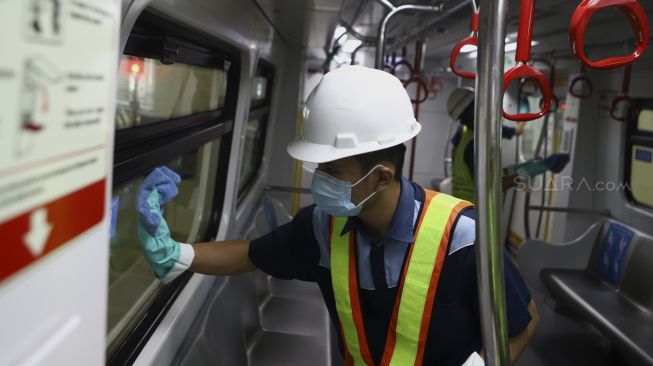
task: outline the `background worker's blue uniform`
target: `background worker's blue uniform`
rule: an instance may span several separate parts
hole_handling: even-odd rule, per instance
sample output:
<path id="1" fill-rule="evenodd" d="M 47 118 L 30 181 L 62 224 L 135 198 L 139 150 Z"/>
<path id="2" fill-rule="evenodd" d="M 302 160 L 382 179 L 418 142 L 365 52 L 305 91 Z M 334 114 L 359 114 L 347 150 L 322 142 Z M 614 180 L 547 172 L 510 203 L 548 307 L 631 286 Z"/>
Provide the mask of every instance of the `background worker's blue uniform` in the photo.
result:
<path id="1" fill-rule="evenodd" d="M 402 177 L 400 198 L 388 231 L 384 238 L 374 238 L 366 231 L 357 217 L 351 217 L 345 227 L 345 231 L 356 229 L 356 256 L 359 280 L 359 291 L 365 329 L 370 351 L 376 364 L 380 362 L 405 257 L 412 242 L 415 223 L 424 199 L 424 191 L 416 184 Z M 482 349 L 475 260 L 473 207 L 462 214 L 456 224 L 449 249 L 440 278 L 430 325 L 423 365 L 461 365 L 471 353 Z M 292 221 L 264 236 L 254 240 L 250 244 L 249 257 L 258 268 L 277 278 L 317 282 L 334 325 L 339 329 L 330 272 L 329 239 L 329 215 L 312 205 L 301 210 Z M 523 279 L 509 258 L 504 256 L 505 282 L 509 337 L 513 337 L 523 332 L 531 319 L 527 306 L 531 299 L 530 293 Z M 338 331 L 342 351 L 342 340 Z"/>

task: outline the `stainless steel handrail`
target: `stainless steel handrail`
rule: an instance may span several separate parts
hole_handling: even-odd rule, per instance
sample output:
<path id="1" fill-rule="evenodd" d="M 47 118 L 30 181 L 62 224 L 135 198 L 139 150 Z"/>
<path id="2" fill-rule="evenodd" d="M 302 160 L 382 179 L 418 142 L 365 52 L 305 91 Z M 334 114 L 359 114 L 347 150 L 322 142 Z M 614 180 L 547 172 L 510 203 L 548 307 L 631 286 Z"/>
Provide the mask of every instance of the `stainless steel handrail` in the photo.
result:
<path id="1" fill-rule="evenodd" d="M 507 323 L 504 286 L 503 259 L 503 246 L 501 242 L 501 206 L 502 202 L 501 183 L 501 122 L 503 91 L 504 43 L 508 0 L 488 0 L 480 6 L 477 75 L 476 79 L 475 128 L 475 157 L 477 223 L 476 227 L 477 241 L 476 247 L 479 300 L 482 324 L 483 345 L 485 363 L 490 366 L 510 364 L 508 345 Z"/>
<path id="2" fill-rule="evenodd" d="M 290 193 L 311 194 L 311 190 L 308 188 L 295 187 L 279 186 L 263 186 L 262 189 L 268 191 L 273 191 Z"/>
<path id="3" fill-rule="evenodd" d="M 348 33 L 365 43 L 375 44 L 377 40 L 374 36 L 367 36 L 363 35 L 355 30 L 351 25 L 343 21 L 340 21 L 340 25 L 344 27 L 347 32 L 345 33 Z"/>
<path id="4" fill-rule="evenodd" d="M 375 69 L 383 69 L 383 56 L 385 52 L 385 48 L 387 25 L 391 18 L 400 13 L 408 11 L 418 11 L 442 13 L 443 8 L 443 4 L 431 6 L 407 4 L 396 7 L 387 0 L 376 0 L 381 4 L 390 10 L 384 17 L 380 23 L 377 35 L 376 51 L 375 56 Z"/>
<path id="5" fill-rule="evenodd" d="M 408 34 L 400 35 L 392 40 L 390 46 L 394 47 L 400 45 L 406 44 L 410 39 L 416 35 L 422 34 L 426 32 L 430 28 L 434 26 L 444 20 L 448 18 L 457 12 L 468 6 L 474 3 L 470 0 L 463 0 L 453 5 L 451 1 L 444 6 L 441 14 L 435 17 L 433 17 L 427 20 L 415 30 Z"/>
<path id="6" fill-rule="evenodd" d="M 608 209 L 588 209 L 580 208 L 558 207 L 550 207 L 546 206 L 528 205 L 529 210 L 535 210 L 556 212 L 560 212 L 576 214 L 597 215 L 611 217 L 611 211 Z"/>

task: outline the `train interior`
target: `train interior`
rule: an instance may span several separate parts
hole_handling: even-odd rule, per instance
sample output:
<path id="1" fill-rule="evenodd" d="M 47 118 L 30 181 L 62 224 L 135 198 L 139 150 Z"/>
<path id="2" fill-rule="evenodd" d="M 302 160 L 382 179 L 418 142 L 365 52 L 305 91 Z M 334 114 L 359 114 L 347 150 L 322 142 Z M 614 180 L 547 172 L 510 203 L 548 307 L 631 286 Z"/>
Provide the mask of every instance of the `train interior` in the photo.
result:
<path id="1" fill-rule="evenodd" d="M 234 239 L 254 239 L 291 220 L 299 208 L 313 203 L 309 188 L 316 165 L 292 160 L 285 147 L 301 131 L 302 105 L 325 72 L 350 64 L 382 68 L 404 81 L 423 131 L 408 146 L 403 174 L 427 189 L 451 192 L 451 140 L 460 125 L 447 114 L 447 98 L 457 87 L 475 87 L 475 80 L 458 74 L 475 71 L 479 50 L 466 44 L 452 60 L 452 50 L 470 34 L 470 21 L 477 3 L 469 0 L 419 1 L 425 10 L 402 10 L 388 21 L 379 58 L 379 29 L 387 14 L 413 1 L 387 0 L 123 0 L 114 7 L 120 9 L 114 119 L 108 176 L 110 184 L 104 240 L 84 239 L 105 248 L 98 252 L 108 266 L 95 292 L 105 317 L 91 323 L 102 330 L 103 343 L 88 348 L 109 365 L 343 365 L 335 332 L 317 284 L 273 278 L 259 271 L 226 278 L 187 273 L 166 286 L 156 279 L 137 244 L 135 199 L 144 176 L 156 166 L 165 165 L 180 174 L 179 195 L 165 206 L 165 216 L 174 239 L 188 243 Z M 532 42 L 529 63 L 542 72 L 551 89 L 551 104 L 541 117 L 524 122 L 503 119 L 504 127 L 523 125 L 523 134 L 501 142 L 502 167 L 557 153 L 568 153 L 571 159 L 562 172 L 543 174 L 504 193 L 500 229 L 503 244 L 528 284 L 540 315 L 540 325 L 517 365 L 653 365 L 653 290 L 648 282 L 653 276 L 653 91 L 653 53 L 649 49 L 627 66 L 607 69 L 583 66 L 569 43 L 570 21 L 579 1 L 539 0 L 535 6 L 531 37 L 524 37 L 520 21 L 520 2 L 512 0 L 507 8 L 504 70 L 516 67 L 515 54 L 519 42 Z M 584 54 L 593 61 L 631 53 L 640 45 L 637 20 L 621 9 L 607 8 L 594 14 L 584 36 Z M 0 365 L 47 364 L 66 356 L 38 356 L 26 349 L 40 349 L 19 323 L 10 323 L 20 337 L 0 336 Z M 511 114 L 542 111 L 542 87 L 524 78 L 507 86 L 502 107 Z M 13 300 L 14 291 L 29 285 L 29 272 L 0 289 L 0 308 L 21 309 L 24 300 Z M 639 0 L 645 18 L 653 19 L 653 2 Z M 59 306 L 56 294 L 50 294 L 51 311 L 69 314 Z M 44 264 L 43 274 L 55 270 L 60 255 Z M 53 344 L 44 354 L 57 354 L 57 342 Z M 86 347 L 80 335 L 72 345 Z M 13 317 L 39 308 L 14 311 Z"/>

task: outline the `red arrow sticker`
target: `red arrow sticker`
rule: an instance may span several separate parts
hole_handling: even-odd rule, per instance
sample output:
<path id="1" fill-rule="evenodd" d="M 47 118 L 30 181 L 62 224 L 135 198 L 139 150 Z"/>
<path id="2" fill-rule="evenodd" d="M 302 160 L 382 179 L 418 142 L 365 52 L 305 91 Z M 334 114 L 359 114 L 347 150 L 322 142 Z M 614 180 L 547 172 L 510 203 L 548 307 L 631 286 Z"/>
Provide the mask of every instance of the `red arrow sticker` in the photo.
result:
<path id="1" fill-rule="evenodd" d="M 33 209 L 0 225 L 0 231 L 3 237 L 3 253 L 0 257 L 0 282 L 47 255 L 56 249 L 64 245 L 90 228 L 102 221 L 104 210 L 105 178 L 70 194 Z"/>

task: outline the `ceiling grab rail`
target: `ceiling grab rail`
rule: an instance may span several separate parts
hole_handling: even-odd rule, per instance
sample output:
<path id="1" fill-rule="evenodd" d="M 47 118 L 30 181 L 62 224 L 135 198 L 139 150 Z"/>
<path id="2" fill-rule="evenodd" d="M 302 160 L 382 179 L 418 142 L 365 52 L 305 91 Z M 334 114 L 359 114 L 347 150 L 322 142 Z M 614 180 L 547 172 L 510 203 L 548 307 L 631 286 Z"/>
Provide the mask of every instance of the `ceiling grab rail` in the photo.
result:
<path id="1" fill-rule="evenodd" d="M 535 6 L 535 0 L 521 0 L 517 46 L 515 56 L 516 66 L 507 71 L 504 76 L 504 83 L 503 87 L 504 93 L 510 84 L 514 79 L 525 78 L 530 78 L 538 85 L 544 101 L 543 105 L 540 111 L 536 113 L 509 114 L 504 109 L 503 114 L 505 118 L 513 121 L 522 122 L 533 120 L 541 117 L 548 113 L 551 103 L 551 90 L 547 80 L 543 73 L 529 64 L 531 53 L 531 46 L 533 30 L 533 22 Z"/>
<path id="2" fill-rule="evenodd" d="M 577 98 L 582 99 L 588 98 L 592 94 L 593 90 L 593 85 L 590 79 L 586 76 L 585 72 L 585 68 L 584 64 L 581 64 L 580 75 L 576 76 L 571 82 L 569 88 L 569 94 Z M 576 85 L 580 83 L 580 91 L 578 92 L 575 91 Z M 583 85 L 587 86 L 587 92 L 583 93 Z"/>
<path id="3" fill-rule="evenodd" d="M 578 5 L 571 18 L 569 30 L 569 41 L 571 49 L 581 64 L 593 69 L 608 69 L 617 68 L 631 63 L 638 59 L 644 52 L 648 46 L 649 38 L 649 24 L 645 11 L 639 3 L 635 0 L 584 0 Z M 631 54 L 624 56 L 618 56 L 606 58 L 598 61 L 590 61 L 586 54 L 584 42 L 585 34 L 591 18 L 594 13 L 602 9 L 611 7 L 616 7 L 628 20 L 632 28 L 636 42 L 635 47 Z"/>
<path id="4" fill-rule="evenodd" d="M 456 61 L 463 47 L 469 45 L 478 47 L 478 25 L 479 9 L 476 1 L 472 1 L 473 10 L 471 18 L 470 25 L 471 34 L 467 37 L 458 42 L 454 47 L 450 56 L 450 67 L 453 73 L 461 77 L 471 79 L 475 79 L 476 76 L 474 72 L 463 71 L 459 70 L 456 65 Z"/>
<path id="5" fill-rule="evenodd" d="M 406 4 L 396 7 L 387 0 L 376 0 L 382 5 L 386 7 L 389 11 L 380 22 L 377 34 L 377 40 L 375 56 L 375 69 L 382 69 L 383 65 L 383 58 L 385 51 L 387 25 L 390 19 L 400 13 L 408 11 L 417 11 L 442 13 L 444 6 L 443 4 L 435 5 L 431 6 L 410 4 Z"/>
<path id="6" fill-rule="evenodd" d="M 478 284 L 478 295 L 485 364 L 489 366 L 510 365 L 504 282 L 503 247 L 501 239 L 501 205 L 502 200 L 501 183 L 501 142 L 502 78 L 505 53 L 505 32 L 508 0 L 485 0 L 479 15 L 479 40 L 477 66 L 474 140 L 476 149 L 475 170 L 476 237 L 478 242 L 475 246 Z"/>
<path id="7" fill-rule="evenodd" d="M 623 79 L 622 84 L 622 95 L 619 96 L 613 99 L 610 110 L 610 116 L 615 120 L 621 122 L 628 122 L 631 118 L 634 113 L 635 108 L 634 107 L 635 103 L 634 99 L 629 96 L 629 90 L 631 75 L 632 64 L 628 64 L 624 69 Z M 625 108 L 623 105 L 622 107 L 625 112 L 623 115 L 617 115 L 620 108 L 619 105 L 625 103 Z"/>

